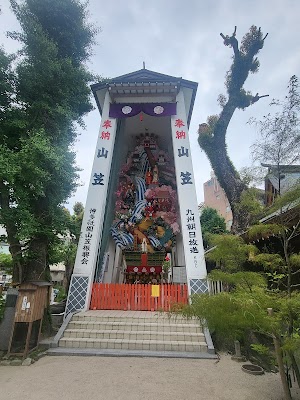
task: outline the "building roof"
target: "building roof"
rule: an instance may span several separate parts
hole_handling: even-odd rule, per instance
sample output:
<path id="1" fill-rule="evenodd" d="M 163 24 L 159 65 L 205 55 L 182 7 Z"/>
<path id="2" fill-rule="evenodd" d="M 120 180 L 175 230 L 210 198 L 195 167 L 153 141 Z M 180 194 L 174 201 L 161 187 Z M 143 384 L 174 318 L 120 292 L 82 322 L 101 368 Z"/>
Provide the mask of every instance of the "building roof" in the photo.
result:
<path id="1" fill-rule="evenodd" d="M 155 97 L 164 98 L 171 98 L 175 101 L 176 96 L 180 89 L 182 89 L 184 94 L 186 110 L 187 110 L 187 122 L 190 123 L 192 113 L 198 85 L 196 82 L 189 81 L 182 78 L 163 74 L 145 69 L 141 69 L 118 77 L 113 78 L 107 81 L 98 83 L 91 85 L 92 91 L 96 100 L 97 105 L 101 115 L 106 91 L 109 90 L 112 100 L 118 103 L 128 102 L 128 98 L 141 96 L 152 97 L 156 102 Z"/>
<path id="2" fill-rule="evenodd" d="M 300 165 L 275 165 L 262 163 L 260 164 L 264 167 L 266 167 L 269 169 L 269 173 L 277 173 L 279 168 L 280 173 L 291 172 L 300 172 Z"/>
<path id="3" fill-rule="evenodd" d="M 300 165 L 285 165 L 273 166 L 275 165 L 261 164 L 265 167 L 268 167 L 268 173 L 266 177 L 271 183 L 274 188 L 278 191 L 279 189 L 279 183 L 280 185 L 280 191 L 282 195 L 287 192 L 300 183 Z M 280 179 L 278 178 L 280 174 Z"/>

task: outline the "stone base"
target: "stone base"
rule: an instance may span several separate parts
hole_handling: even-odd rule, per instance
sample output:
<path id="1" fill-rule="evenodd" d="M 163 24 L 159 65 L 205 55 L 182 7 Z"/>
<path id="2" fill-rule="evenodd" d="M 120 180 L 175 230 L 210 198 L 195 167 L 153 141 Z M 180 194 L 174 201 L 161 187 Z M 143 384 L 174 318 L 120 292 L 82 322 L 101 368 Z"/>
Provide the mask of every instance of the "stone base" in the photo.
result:
<path id="1" fill-rule="evenodd" d="M 246 358 L 242 356 L 233 356 L 230 358 L 234 361 L 239 362 L 245 362 L 246 360 Z"/>

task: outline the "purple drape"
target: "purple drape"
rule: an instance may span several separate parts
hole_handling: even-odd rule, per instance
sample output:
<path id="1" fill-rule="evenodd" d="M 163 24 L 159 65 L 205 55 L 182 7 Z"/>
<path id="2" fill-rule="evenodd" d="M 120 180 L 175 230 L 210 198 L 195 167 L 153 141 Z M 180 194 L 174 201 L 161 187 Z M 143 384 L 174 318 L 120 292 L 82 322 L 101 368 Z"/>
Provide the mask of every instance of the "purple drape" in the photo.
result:
<path id="1" fill-rule="evenodd" d="M 110 104 L 109 117 L 114 118 L 125 118 L 134 116 L 142 112 L 151 116 L 167 116 L 176 115 L 177 111 L 176 110 L 176 103 L 123 103 L 121 104 Z"/>

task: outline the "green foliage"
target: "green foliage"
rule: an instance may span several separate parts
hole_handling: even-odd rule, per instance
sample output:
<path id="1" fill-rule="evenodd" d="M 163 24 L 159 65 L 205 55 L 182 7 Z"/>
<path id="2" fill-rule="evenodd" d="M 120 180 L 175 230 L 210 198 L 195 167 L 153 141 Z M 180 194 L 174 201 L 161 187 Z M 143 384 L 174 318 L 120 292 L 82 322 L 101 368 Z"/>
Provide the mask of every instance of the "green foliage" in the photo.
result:
<path id="1" fill-rule="evenodd" d="M 63 225 L 65 229 L 60 237 L 55 237 L 49 250 L 49 257 L 50 264 L 55 264 L 60 262 L 64 262 L 67 266 L 74 264 L 76 255 L 78 240 L 79 240 L 80 232 L 84 210 L 82 203 L 78 202 L 73 206 L 74 213 L 71 215 L 67 209 L 63 209 L 64 217 L 65 219 Z"/>
<path id="2" fill-rule="evenodd" d="M 294 249 L 292 239 L 299 235 L 300 221 L 298 188 L 291 193 L 278 200 L 277 210 L 272 216 L 273 224 L 258 224 L 251 227 L 248 232 L 241 237 L 229 235 L 211 235 L 210 244 L 215 247 L 206 256 L 211 260 L 215 261 L 222 269 L 212 271 L 209 275 L 210 280 L 223 282 L 223 287 L 226 291 L 216 295 L 198 296 L 193 297 L 191 305 L 186 306 L 182 312 L 188 316 L 195 316 L 212 331 L 217 344 L 228 348 L 228 344 L 237 339 L 244 344 L 249 344 L 249 338 L 260 342 L 252 344 L 251 348 L 269 363 L 273 361 L 273 350 L 271 346 L 273 339 L 286 353 L 286 360 L 294 371 L 300 385 L 300 376 L 295 357 L 300 351 L 300 294 L 297 290 L 299 286 L 297 277 L 300 271 L 300 254 L 293 253 Z M 265 240 L 261 251 L 256 247 L 246 242 L 271 238 L 272 242 Z M 245 269 L 260 266 L 261 274 L 250 272 Z M 281 247 L 279 251 L 277 246 L 275 253 L 271 247 L 276 240 Z M 283 361 L 280 351 L 276 351 L 278 365 Z M 283 385 L 287 384 L 282 377 Z"/>
<path id="3" fill-rule="evenodd" d="M 291 199 L 295 199 L 296 192 L 297 194 L 299 189 L 292 190 L 291 196 L 287 195 L 280 196 L 276 204 L 280 203 L 280 207 L 272 216 L 273 224 L 259 224 L 251 227 L 245 236 L 246 239 L 252 241 L 261 239 L 268 239 L 274 237 L 277 246 L 275 250 L 270 247 L 270 243 L 266 240 L 264 248 L 261 254 L 256 255 L 252 260 L 256 264 L 262 266 L 265 270 L 272 289 L 276 288 L 282 290 L 285 288 L 289 294 L 299 287 L 297 277 L 300 272 L 300 257 L 298 253 L 293 253 L 294 247 L 292 240 L 299 235 L 300 223 L 300 211 L 295 200 L 291 203 Z"/>
<path id="4" fill-rule="evenodd" d="M 247 219 L 249 224 L 253 224 L 262 216 L 263 210 L 263 203 L 261 197 L 261 191 L 255 187 L 251 187 L 244 190 L 241 194 L 240 200 L 235 206 L 236 211 L 241 215 L 244 214 Z"/>
<path id="5" fill-rule="evenodd" d="M 82 117 L 92 109 L 89 85 L 93 78 L 86 65 L 92 46 L 96 31 L 88 22 L 87 4 L 76 0 L 25 0 L 18 2 L 11 0 L 11 6 L 21 26 L 21 32 L 11 32 L 10 37 L 19 41 L 22 46 L 22 51 L 13 57 L 7 56 L 1 49 L 0 54 L 0 93 L 0 139 L 0 190 L 1 198 L 0 221 L 6 228 L 9 243 L 13 245 L 13 249 L 21 249 L 20 241 L 25 241 L 24 250 L 13 253 L 14 263 L 21 264 L 26 279 L 42 278 L 47 268 L 47 254 L 49 245 L 56 241 L 56 235 L 65 231 L 67 227 L 67 221 L 62 205 L 69 197 L 78 185 L 78 169 L 75 163 L 75 154 L 72 148 L 76 138 L 78 124 L 83 126 Z M 13 277 L 17 282 L 25 277 Z"/>
<path id="6" fill-rule="evenodd" d="M 218 234 L 226 232 L 226 226 L 225 219 L 218 214 L 217 210 L 214 209 L 209 207 L 205 207 L 202 211 L 200 218 L 202 232 L 205 234 L 207 233 Z"/>
<path id="7" fill-rule="evenodd" d="M 248 337 L 250 332 L 257 332 L 268 337 L 275 335 L 282 338 L 283 347 L 297 349 L 299 348 L 300 300 L 300 294 L 296 293 L 290 298 L 276 293 L 270 292 L 262 286 L 253 285 L 251 290 L 245 290 L 246 285 L 238 284 L 229 292 L 224 292 L 214 295 L 193 295 L 191 304 L 184 307 L 181 311 L 182 314 L 188 317 L 196 316 L 203 325 L 207 325 L 216 338 L 218 343 L 228 343 L 229 341 L 238 340 L 245 342 Z M 294 322 L 293 334 L 289 335 L 287 328 L 291 314 Z M 274 315 L 270 316 L 267 311 L 270 307 L 274 310 Z"/>
<path id="8" fill-rule="evenodd" d="M 82 222 L 84 213 L 84 207 L 82 203 L 80 202 L 76 202 L 73 207 L 74 212 L 71 216 L 71 218 L 68 227 L 72 236 L 76 237 L 75 238 L 76 243 L 78 243 L 80 235 Z"/>
<path id="9" fill-rule="evenodd" d="M 80 202 L 76 202 L 73 207 L 74 214 L 78 219 L 80 218 L 82 219 L 84 211 L 84 207 L 82 203 Z"/>
<path id="10" fill-rule="evenodd" d="M 299 183 L 288 189 L 287 193 L 282 194 L 276 198 L 272 206 L 269 211 L 271 213 L 273 212 L 282 213 L 292 209 L 295 215 L 299 216 L 300 212 L 299 202 L 300 194 L 300 185 Z"/>
<path id="11" fill-rule="evenodd" d="M 4 270 L 5 272 L 10 274 L 12 273 L 13 263 L 12 258 L 10 254 L 6 254 L 0 253 L 0 270 Z"/>
<path id="12" fill-rule="evenodd" d="M 260 265 L 262 265 L 265 270 L 270 271 L 283 270 L 281 269 L 285 267 L 285 263 L 283 258 L 278 254 L 266 253 L 260 253 L 262 254 L 257 254 L 253 259 L 252 261 Z"/>
<path id="13" fill-rule="evenodd" d="M 60 302 L 65 299 L 66 299 L 67 295 L 65 288 L 62 286 L 57 286 L 54 288 L 58 289 L 58 293 L 55 298 L 55 302 Z"/>
<path id="14" fill-rule="evenodd" d="M 243 109 L 251 104 L 253 96 L 249 92 L 244 90 L 242 86 L 248 76 L 249 72 L 254 73 L 258 71 L 259 65 L 259 61 L 255 56 L 260 50 L 263 47 L 264 43 L 263 35 L 260 29 L 255 26 L 251 26 L 249 30 L 242 39 L 240 49 L 235 52 L 236 60 L 238 57 L 239 62 L 234 62 L 227 74 L 226 85 L 228 94 L 235 93 L 240 89 L 239 96 L 239 105 L 238 107 Z M 238 45 L 234 35 L 230 44 L 233 47 Z"/>
<path id="15" fill-rule="evenodd" d="M 231 273 L 216 269 L 211 272 L 208 277 L 210 279 L 213 281 L 221 281 L 228 284 L 233 289 L 237 289 L 245 291 L 251 291 L 253 287 L 259 288 L 266 288 L 267 286 L 266 280 L 261 274 L 249 271 L 242 271 Z"/>
<path id="16" fill-rule="evenodd" d="M 66 265 L 74 264 L 76 255 L 77 248 L 77 244 L 76 244 L 69 240 L 60 239 L 58 238 L 57 240 L 53 242 L 49 249 L 49 263 L 52 264 L 56 264 L 62 262 Z"/>
<path id="17" fill-rule="evenodd" d="M 275 224 L 262 224 L 252 225 L 248 230 L 246 234 L 247 240 L 252 241 L 263 238 L 266 239 L 270 237 L 271 236 L 276 236 L 280 235 L 281 232 L 283 232 L 284 228 L 282 225 L 277 224 L 273 223 Z"/>
<path id="18" fill-rule="evenodd" d="M 262 344 L 251 344 L 251 348 L 256 352 L 259 354 L 264 356 L 268 356 L 270 351 L 270 349 L 266 346 Z"/>
<path id="19" fill-rule="evenodd" d="M 63 226 L 65 227 L 65 231 L 58 237 L 56 236 L 49 247 L 49 251 L 48 255 L 50 264 L 55 264 L 63 262 L 66 268 L 66 279 L 67 283 L 66 288 L 68 288 L 69 282 L 74 265 L 77 251 L 77 247 L 80 235 L 80 232 L 84 210 L 82 203 L 78 202 L 73 206 L 74 213 L 71 215 L 67 209 L 63 209 L 64 217 L 65 218 Z"/>
<path id="20" fill-rule="evenodd" d="M 206 324 L 211 332 L 216 336 L 219 343 L 223 341 L 244 340 L 251 330 L 263 332 L 269 332 L 271 321 L 266 312 L 267 306 L 272 304 L 271 298 L 259 289 L 259 290 L 245 292 L 238 289 L 229 293 L 223 292 L 213 296 L 209 295 L 194 295 L 192 298 L 192 303 L 183 310 L 184 315 L 195 316 L 200 320 L 202 324 Z"/>
<path id="21" fill-rule="evenodd" d="M 41 2 L 38 0 L 27 0 L 28 11 L 34 15 L 43 27 L 44 33 L 45 31 L 52 41 L 58 45 L 60 58 L 68 58 L 79 64 L 82 61 L 88 59 L 91 54 L 95 34 L 97 31 L 93 25 L 87 23 L 87 12 L 86 3 L 82 3 L 77 0 L 66 1 L 60 0 L 44 0 Z M 51 20 L 48 18 L 51 14 Z"/>
<path id="22" fill-rule="evenodd" d="M 207 247 L 209 242 L 209 235 L 212 234 L 218 234 L 225 233 L 226 231 L 226 226 L 225 219 L 218 214 L 217 210 L 214 209 L 209 207 L 205 207 L 202 211 L 201 213 L 200 220 L 202 233 L 203 237 L 204 247 Z"/>
<path id="23" fill-rule="evenodd" d="M 296 352 L 294 353 L 300 352 L 300 328 L 296 328 L 290 337 L 287 337 L 283 345 L 283 350 L 287 351 Z"/>
<path id="24" fill-rule="evenodd" d="M 250 257 L 257 252 L 257 248 L 254 246 L 249 244 L 245 244 L 244 240 L 241 237 L 233 235 L 221 235 L 211 235 L 209 239 L 209 243 L 213 248 L 215 245 L 215 249 L 207 254 L 208 259 L 217 263 L 217 265 L 221 265 L 227 270 L 234 272 L 239 270 L 243 268 L 244 263 L 249 260 L 249 256 Z"/>
<path id="25" fill-rule="evenodd" d="M 289 259 L 292 267 L 296 269 L 296 268 L 299 269 L 300 267 L 300 255 L 299 253 L 297 254 L 292 254 Z"/>

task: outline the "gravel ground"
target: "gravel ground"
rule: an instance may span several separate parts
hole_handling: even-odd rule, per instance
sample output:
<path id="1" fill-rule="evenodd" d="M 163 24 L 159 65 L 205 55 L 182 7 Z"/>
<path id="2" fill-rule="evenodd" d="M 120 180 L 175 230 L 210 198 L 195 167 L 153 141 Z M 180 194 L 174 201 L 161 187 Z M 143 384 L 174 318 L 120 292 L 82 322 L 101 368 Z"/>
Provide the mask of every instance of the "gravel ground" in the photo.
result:
<path id="1" fill-rule="evenodd" d="M 196 400 L 279 400 L 283 399 L 279 375 L 268 373 L 262 376 L 255 376 L 242 372 L 240 364 L 231 360 L 229 356 L 222 355 L 220 361 L 210 360 L 179 359 L 138 358 L 55 356 L 44 357 L 30 367 L 11 367 L 0 366 L 0 399 L 15 400 L 109 400 Z M 294 399 L 300 399 L 300 390 L 297 395 L 294 391 Z"/>

